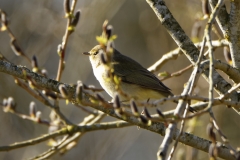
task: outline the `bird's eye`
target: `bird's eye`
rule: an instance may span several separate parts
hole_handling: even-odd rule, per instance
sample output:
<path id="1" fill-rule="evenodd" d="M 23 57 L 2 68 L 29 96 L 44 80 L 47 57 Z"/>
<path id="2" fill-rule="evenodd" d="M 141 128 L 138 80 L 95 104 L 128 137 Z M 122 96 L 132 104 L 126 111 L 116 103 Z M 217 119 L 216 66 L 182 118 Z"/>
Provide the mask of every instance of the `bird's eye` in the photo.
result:
<path id="1" fill-rule="evenodd" d="M 96 55 L 100 52 L 98 51 L 97 51 L 93 54 Z"/>

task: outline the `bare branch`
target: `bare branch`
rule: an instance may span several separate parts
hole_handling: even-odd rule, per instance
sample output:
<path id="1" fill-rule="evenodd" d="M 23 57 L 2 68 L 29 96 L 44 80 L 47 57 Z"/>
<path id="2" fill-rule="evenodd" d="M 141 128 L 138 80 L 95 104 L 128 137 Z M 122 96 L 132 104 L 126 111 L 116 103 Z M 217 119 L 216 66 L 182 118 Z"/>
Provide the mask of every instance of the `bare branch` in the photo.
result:
<path id="1" fill-rule="evenodd" d="M 229 23 L 229 35 L 228 37 L 229 41 L 229 45 L 233 67 L 237 67 L 235 68 L 240 69 L 240 46 L 238 40 L 239 42 L 240 36 L 240 32 L 239 34 L 240 26 L 239 18 L 240 14 L 240 2 L 238 1 L 233 1 L 229 4 L 231 4 L 230 13 L 229 18 L 230 16 Z"/>
<path id="2" fill-rule="evenodd" d="M 226 6 L 224 5 L 222 5 L 219 10 L 219 12 L 216 18 L 218 24 L 222 31 L 224 35 L 224 37 L 228 37 L 229 35 L 228 30 L 229 14 L 227 12 Z M 214 9 L 218 2 L 218 0 L 209 0 L 211 8 Z"/>
<path id="3" fill-rule="evenodd" d="M 180 48 L 176 48 L 178 49 L 174 49 L 174 50 L 167 53 L 163 55 L 161 59 L 160 59 L 147 69 L 150 70 L 148 71 L 155 72 L 161 68 L 162 66 L 163 65 L 170 60 L 172 60 L 177 59 L 177 58 L 181 53 L 181 52 Z M 220 41 L 212 41 L 212 44 L 214 48 L 225 47 L 223 46 L 228 46 L 228 42 L 226 40 L 222 40 Z M 198 48 L 200 48 L 202 46 L 202 42 L 198 42 L 200 43 L 194 43 L 194 45 Z"/>
<path id="4" fill-rule="evenodd" d="M 63 135 L 71 134 L 79 132 L 86 132 L 98 130 L 105 130 L 109 129 L 120 128 L 130 126 L 132 125 L 128 123 L 123 121 L 117 121 L 115 122 L 108 122 L 104 123 L 87 125 L 77 126 L 73 127 L 69 126 L 60 130 L 56 131 L 52 133 L 47 134 L 34 139 L 32 139 L 22 142 L 15 143 L 7 146 L 0 146 L 0 151 L 7 151 L 15 149 L 32 145 L 37 144 L 41 142 L 45 141 L 51 138 L 57 137 Z"/>
<path id="5" fill-rule="evenodd" d="M 164 26 L 175 41 L 176 43 L 181 49 L 186 56 L 190 61 L 194 65 L 198 59 L 199 55 L 199 51 L 189 38 L 185 33 L 178 23 L 174 18 L 168 9 L 163 0 L 146 0 L 157 16 L 162 24 Z M 222 76 L 217 73 L 216 70 L 213 70 L 213 82 L 214 88 L 219 94 L 223 94 L 227 92 L 231 87 L 231 84 L 224 80 Z M 235 92 L 231 94 L 230 98 L 234 101 L 238 101 L 238 99 L 237 92 Z M 205 77 L 208 82 L 209 80 L 208 78 L 209 74 L 209 70 L 207 69 L 208 70 L 204 70 L 202 75 Z M 235 111 L 240 114 L 239 111 Z M 205 60 L 205 59 L 206 58 L 202 59 Z"/>
<path id="6" fill-rule="evenodd" d="M 64 60 L 65 56 L 66 48 L 70 34 L 74 31 L 74 27 L 76 26 L 76 24 L 74 24 L 78 22 L 80 13 L 80 11 L 77 11 L 77 15 L 76 13 L 75 17 L 73 16 L 75 7 L 77 2 L 77 0 L 74 0 L 72 1 L 71 10 L 69 10 L 70 5 L 70 1 L 65 1 L 64 5 L 65 7 L 65 11 L 68 19 L 66 28 L 65 33 L 63 37 L 62 43 L 63 44 L 59 45 L 58 53 L 60 58 L 59 60 L 58 71 L 56 79 L 58 81 L 60 81 L 62 74 L 62 72 L 64 68 Z M 72 25 L 72 20 L 77 21 Z"/>
<path id="7" fill-rule="evenodd" d="M 54 91 L 59 93 L 58 86 L 63 83 L 58 82 L 47 78 L 38 74 L 33 72 L 26 68 L 21 66 L 17 66 L 5 61 L 0 60 L 0 72 L 2 72 L 24 79 L 24 75 L 22 74 L 22 70 L 25 70 L 28 75 L 29 76 L 30 76 L 35 80 L 37 85 L 44 89 L 51 89 Z M 208 152 L 208 148 L 210 145 L 210 141 L 201 138 L 185 132 L 184 131 L 179 139 L 179 141 L 187 145 L 189 145 L 201 150 Z M 129 113 L 130 114 L 126 116 L 125 122 L 126 121 L 132 124 L 137 125 L 143 128 L 157 133 L 163 135 L 165 135 L 165 124 L 157 122 L 152 122 L 152 125 L 150 126 L 142 124 L 135 116 L 128 116 L 133 114 Z M 84 100 L 84 104 L 88 104 L 89 106 L 93 108 L 101 111 L 108 114 L 109 115 L 116 118 L 121 119 L 121 118 L 116 115 L 114 111 L 114 108 L 110 104 L 100 105 L 93 104 L 88 102 Z M 219 148 L 221 152 L 219 155 L 219 157 L 231 159 L 234 159 L 232 155 L 230 154 L 229 149 L 223 146 Z M 67 84 L 63 84 L 66 86 L 68 92 L 71 96 L 71 100 L 75 101 L 76 103 L 74 94 L 75 92 L 75 88 Z M 173 140 L 177 137 L 178 133 L 178 131 L 175 132 L 173 136 Z M 206 105 L 207 104 L 202 103 L 200 107 L 205 107 Z M 83 126 L 79 128 L 86 129 L 89 127 L 85 126 L 86 128 Z M 164 115 L 169 116 L 168 112 Z M 79 130 L 75 129 L 78 131 L 82 131 L 84 130 Z M 60 132 L 62 133 L 61 135 L 65 133 Z M 172 112 L 169 113 L 172 114 Z"/>

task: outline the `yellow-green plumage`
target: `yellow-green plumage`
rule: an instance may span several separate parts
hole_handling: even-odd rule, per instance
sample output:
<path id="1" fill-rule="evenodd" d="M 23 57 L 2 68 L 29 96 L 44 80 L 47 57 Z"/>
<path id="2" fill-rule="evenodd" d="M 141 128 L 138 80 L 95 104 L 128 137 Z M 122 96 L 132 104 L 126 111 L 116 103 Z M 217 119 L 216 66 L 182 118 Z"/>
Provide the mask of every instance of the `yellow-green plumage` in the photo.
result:
<path id="1" fill-rule="evenodd" d="M 138 100 L 157 99 L 173 95 L 168 87 L 167 87 L 152 73 L 143 67 L 137 62 L 130 58 L 122 54 L 115 49 L 114 50 L 112 56 L 111 63 L 114 70 L 114 75 L 115 75 L 121 78 L 120 88 L 123 92 L 129 96 L 128 98 L 120 94 L 120 99 L 123 101 L 129 100 L 130 97 L 134 98 Z M 101 54 L 105 53 L 100 45 L 97 45 L 88 53 L 92 66 L 94 74 L 97 79 L 100 83 L 104 90 L 112 97 L 113 97 L 116 91 L 115 83 L 108 76 L 107 69 L 108 71 L 108 66 L 104 65 L 101 60 Z"/>

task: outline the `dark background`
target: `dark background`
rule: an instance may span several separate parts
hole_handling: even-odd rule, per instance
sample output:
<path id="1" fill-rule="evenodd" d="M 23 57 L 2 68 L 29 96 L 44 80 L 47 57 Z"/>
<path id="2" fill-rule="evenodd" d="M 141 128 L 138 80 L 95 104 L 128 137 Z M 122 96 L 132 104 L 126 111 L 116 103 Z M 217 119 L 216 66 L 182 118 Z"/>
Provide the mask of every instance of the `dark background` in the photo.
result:
<path id="1" fill-rule="evenodd" d="M 92 84 L 98 87 L 101 87 L 93 75 L 89 59 L 80 53 L 88 51 L 97 44 L 95 37 L 101 34 L 103 21 L 107 18 L 114 28 L 114 32 L 118 37 L 115 42 L 116 48 L 122 53 L 134 59 L 146 67 L 148 67 L 159 59 L 164 54 L 178 47 L 161 24 L 150 7 L 145 1 L 135 0 L 79 0 L 76 8 L 81 10 L 81 19 L 73 34 L 70 37 L 67 48 L 65 69 L 61 81 L 65 83 L 76 83 L 78 79 L 88 85 Z M 0 8 L 6 12 L 10 21 L 10 27 L 17 39 L 19 44 L 25 53 L 30 57 L 36 55 L 39 63 L 39 67 L 47 69 L 49 76 L 54 79 L 56 76 L 59 58 L 57 54 L 57 46 L 61 43 L 65 30 L 67 20 L 64 17 L 63 2 L 58 0 L 0 0 Z M 97 159 L 156 159 L 156 153 L 162 140 L 160 135 L 135 127 L 92 132 L 86 134 L 81 138 L 76 147 L 63 156 L 56 155 L 51 159 L 72 159 L 81 158 L 82 160 Z M 0 110 L 0 145 L 6 145 L 34 138 L 46 133 L 48 129 L 46 126 L 35 124 L 29 121 L 21 119 L 11 114 L 7 114 Z M 17 110 L 22 113 L 28 114 L 29 103 L 34 100 L 37 104 L 39 109 L 42 113 L 43 118 L 48 119 L 50 111 L 47 107 L 37 101 L 14 83 L 14 79 L 8 75 L 0 73 L 0 100 L 7 97 L 13 96 L 18 105 Z M 166 3 L 173 15 L 183 28 L 187 35 L 191 36 L 191 30 L 196 18 L 201 16 L 201 1 L 197 0 L 168 0 Z M 213 108 L 218 122 L 222 130 L 230 140 L 230 142 L 235 148 L 239 143 L 239 116 L 234 112 L 224 106 L 218 106 Z M 6 152 L 0 152 L 0 159 L 8 159 L 10 160 L 30 158 L 47 150 L 46 142 L 36 145 Z M 9 45 L 10 38 L 6 32 L 0 32 L 0 52 L 12 62 L 18 65 L 31 66 L 24 58 L 15 56 Z M 71 120 L 76 123 L 81 122 L 86 114 L 70 104 L 67 106 L 63 101 L 60 106 L 63 113 Z M 175 77 L 163 82 L 170 87 L 175 94 L 180 94 L 192 70 L 179 77 Z M 174 72 L 189 65 L 190 63 L 183 54 L 176 60 L 170 61 L 161 68 L 159 72 L 165 71 Z M 193 121 L 196 127 L 193 133 L 201 137 L 207 138 L 205 131 L 206 125 L 209 121 L 209 115 L 204 115 Z M 208 83 L 201 77 L 195 91 L 199 95 L 207 96 Z M 208 159 L 207 154 L 200 151 L 195 159 Z M 159 108 L 163 110 L 176 107 L 171 102 Z M 186 151 L 186 146 L 179 143 L 179 148 L 176 155 Z M 222 59 L 222 49 L 218 49 L 215 56 Z M 113 118 L 107 117 L 103 121 L 113 120 Z M 109 96 L 103 92 L 104 97 L 109 100 Z M 155 111 L 150 109 L 151 113 L 155 113 Z"/>

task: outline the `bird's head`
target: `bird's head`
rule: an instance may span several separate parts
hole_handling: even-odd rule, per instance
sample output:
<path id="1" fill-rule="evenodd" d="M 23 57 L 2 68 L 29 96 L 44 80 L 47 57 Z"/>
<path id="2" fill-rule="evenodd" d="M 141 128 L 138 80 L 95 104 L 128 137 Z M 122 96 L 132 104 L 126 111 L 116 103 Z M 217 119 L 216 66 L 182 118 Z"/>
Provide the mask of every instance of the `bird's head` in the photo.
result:
<path id="1" fill-rule="evenodd" d="M 105 53 L 104 52 L 103 47 L 101 45 L 97 45 L 88 52 L 84 52 L 83 54 L 89 56 L 90 61 L 92 65 L 92 67 L 96 67 L 101 64 L 102 64 L 101 56 Z"/>

